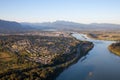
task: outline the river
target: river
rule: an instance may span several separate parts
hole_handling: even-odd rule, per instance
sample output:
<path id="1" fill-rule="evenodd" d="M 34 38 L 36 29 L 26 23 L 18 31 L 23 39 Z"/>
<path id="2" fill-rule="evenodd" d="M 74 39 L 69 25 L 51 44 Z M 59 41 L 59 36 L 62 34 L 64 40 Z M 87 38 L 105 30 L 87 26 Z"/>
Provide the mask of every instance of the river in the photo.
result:
<path id="1" fill-rule="evenodd" d="M 88 38 L 87 36 L 82 34 L 75 33 L 71 36 L 73 36 L 78 39 L 80 40 L 84 40 L 93 42 L 94 44 L 94 48 L 90 51 L 89 51 L 88 55 L 87 55 L 83 57 L 75 64 L 74 64 L 63 71 L 56 79 L 57 80 L 120 80 L 120 57 L 115 55 L 108 50 L 108 46 L 112 43 L 114 42 L 110 41 L 96 40 Z"/>

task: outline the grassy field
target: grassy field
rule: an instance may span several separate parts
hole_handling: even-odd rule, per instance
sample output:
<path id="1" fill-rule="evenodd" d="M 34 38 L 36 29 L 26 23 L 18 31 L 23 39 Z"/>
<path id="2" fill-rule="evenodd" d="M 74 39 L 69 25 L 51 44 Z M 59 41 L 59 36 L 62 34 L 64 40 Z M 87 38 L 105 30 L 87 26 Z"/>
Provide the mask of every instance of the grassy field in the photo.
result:
<path id="1" fill-rule="evenodd" d="M 90 32 L 86 32 L 86 34 L 89 35 L 87 36 L 95 39 L 104 40 L 113 40 L 117 41 L 120 40 L 120 32 L 118 31 L 94 31 Z"/>

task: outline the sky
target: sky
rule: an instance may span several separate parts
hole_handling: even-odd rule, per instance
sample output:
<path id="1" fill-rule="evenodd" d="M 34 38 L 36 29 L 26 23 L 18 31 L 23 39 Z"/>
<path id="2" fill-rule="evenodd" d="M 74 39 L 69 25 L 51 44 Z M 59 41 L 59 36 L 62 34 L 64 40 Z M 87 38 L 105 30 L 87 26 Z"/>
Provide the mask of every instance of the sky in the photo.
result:
<path id="1" fill-rule="evenodd" d="M 120 24 L 120 0 L 0 0 L 0 19 L 13 21 L 22 22 L 48 22 L 48 21 L 52 22 L 57 20 L 61 20 L 70 21 L 76 22 L 89 24 L 90 23 L 109 23 Z"/>

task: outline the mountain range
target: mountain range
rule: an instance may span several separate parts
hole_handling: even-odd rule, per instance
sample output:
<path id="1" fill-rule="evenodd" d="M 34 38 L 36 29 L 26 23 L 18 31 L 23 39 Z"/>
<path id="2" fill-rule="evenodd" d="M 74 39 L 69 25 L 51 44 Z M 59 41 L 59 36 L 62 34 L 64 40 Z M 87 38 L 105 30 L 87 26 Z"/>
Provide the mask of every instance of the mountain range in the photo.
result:
<path id="1" fill-rule="evenodd" d="M 37 23 L 24 23 L 26 22 L 22 23 L 19 23 L 14 21 L 10 21 L 0 20 L 0 33 L 4 33 L 17 32 L 21 32 L 35 30 L 39 30 L 52 29 L 59 30 L 57 31 L 62 30 L 63 32 L 63 30 L 67 31 L 66 30 L 74 31 L 78 30 L 76 31 L 81 30 L 120 30 L 120 25 L 116 24 L 110 24 L 104 23 L 100 24 L 96 23 L 88 24 L 83 24 L 67 21 L 59 21 L 51 22 Z"/>
<path id="2" fill-rule="evenodd" d="M 33 27 L 37 29 L 49 29 L 64 30 L 120 30 L 120 25 L 116 24 L 101 23 L 100 24 L 96 23 L 88 24 L 83 24 L 74 22 L 64 21 L 54 21 L 56 22 L 51 22 L 37 23 L 22 23 L 23 25 L 27 25 Z"/>

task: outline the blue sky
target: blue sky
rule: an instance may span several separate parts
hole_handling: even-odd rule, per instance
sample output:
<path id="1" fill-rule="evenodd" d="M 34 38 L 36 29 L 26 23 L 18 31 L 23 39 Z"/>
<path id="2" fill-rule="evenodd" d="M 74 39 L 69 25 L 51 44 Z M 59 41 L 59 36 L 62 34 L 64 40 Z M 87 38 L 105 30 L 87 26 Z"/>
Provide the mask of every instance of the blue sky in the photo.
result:
<path id="1" fill-rule="evenodd" d="M 120 0 L 0 0 L 0 19 L 16 21 L 21 22 L 39 22 L 54 21 L 59 20 L 72 21 L 82 23 L 115 23 L 120 24 Z"/>

